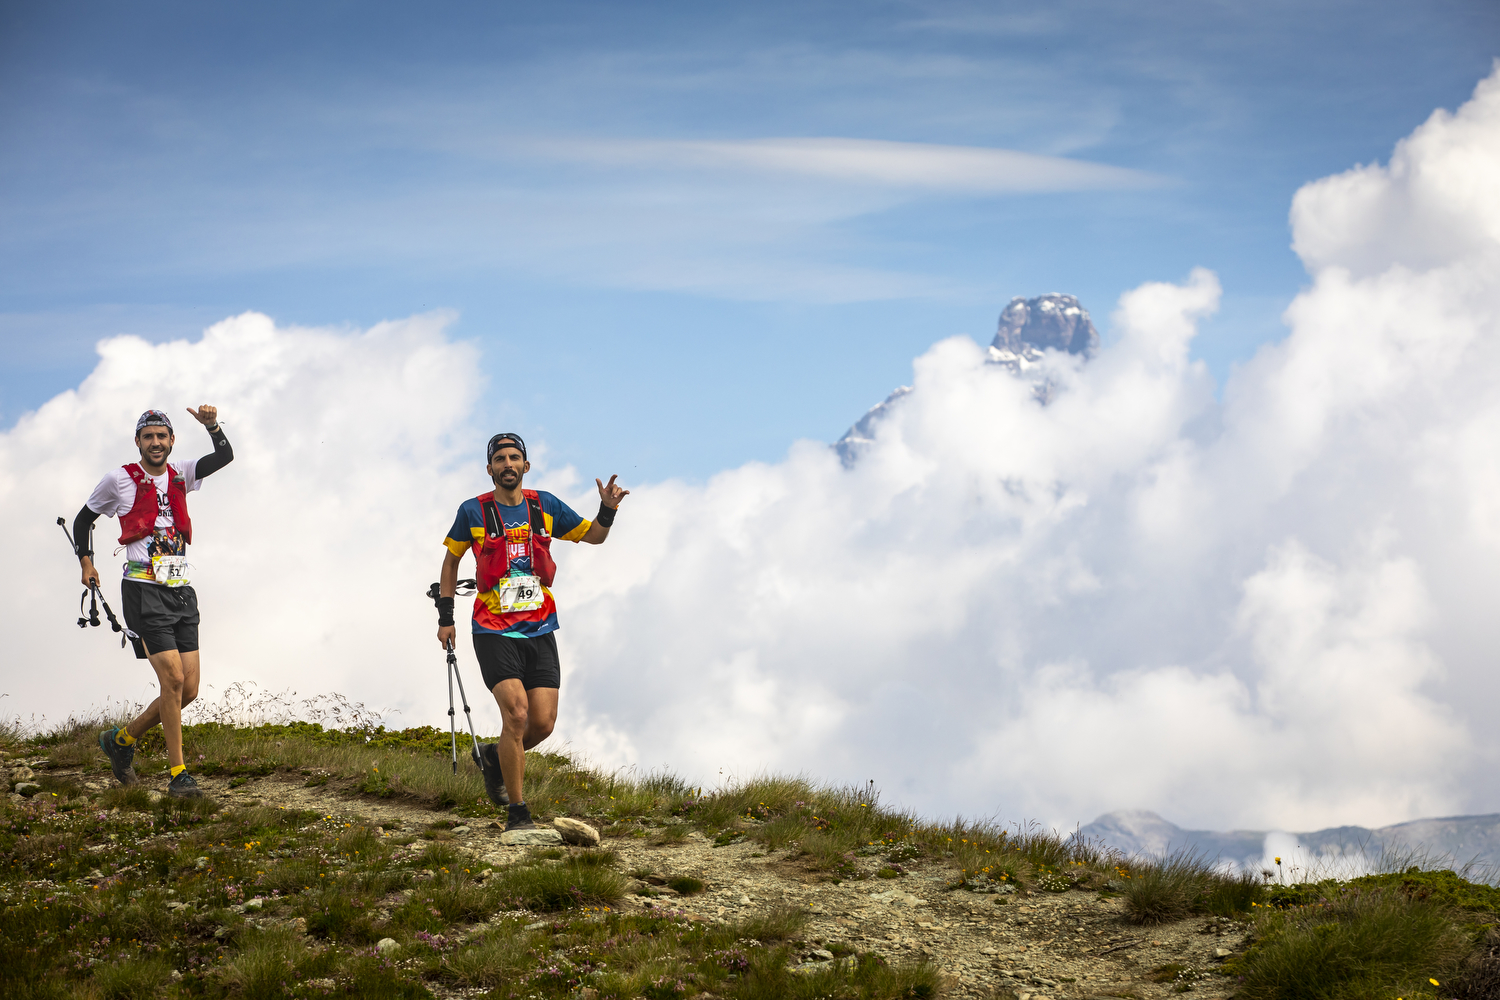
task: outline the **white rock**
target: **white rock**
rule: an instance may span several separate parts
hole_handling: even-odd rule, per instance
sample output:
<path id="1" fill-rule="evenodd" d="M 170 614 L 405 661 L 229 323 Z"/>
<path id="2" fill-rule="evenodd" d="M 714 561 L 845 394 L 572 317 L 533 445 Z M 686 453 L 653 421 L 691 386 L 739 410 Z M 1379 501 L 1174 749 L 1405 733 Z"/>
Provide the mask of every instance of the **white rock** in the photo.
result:
<path id="1" fill-rule="evenodd" d="M 388 937 L 380 939 L 375 946 L 379 953 L 387 953 L 399 948 L 399 943 L 393 938 Z"/>
<path id="2" fill-rule="evenodd" d="M 453 828 L 452 833 L 455 835 L 461 835 L 469 833 L 471 829 L 468 825 L 463 825 Z"/>
<path id="3" fill-rule="evenodd" d="M 553 826 L 564 842 L 578 846 L 591 847 L 597 847 L 601 841 L 601 835 L 597 830 L 585 823 L 569 817 L 554 817 Z"/>
<path id="4" fill-rule="evenodd" d="M 1232 949 L 1220 947 L 1215 949 L 1215 956 L 1219 958 L 1227 958 L 1233 955 Z"/>
<path id="5" fill-rule="evenodd" d="M 263 897 L 257 896 L 247 901 L 244 905 L 245 912 L 255 912 L 262 909 L 265 901 Z"/>
<path id="6" fill-rule="evenodd" d="M 514 830 L 503 832 L 500 837 L 500 843 L 505 846 L 555 846 L 563 843 L 563 838 L 557 830 L 544 827 L 537 827 L 530 829 Z"/>
<path id="7" fill-rule="evenodd" d="M 41 786 L 35 782 L 27 781 L 20 781 L 14 787 L 14 794 L 25 797 L 30 796 L 41 790 Z"/>
<path id="8" fill-rule="evenodd" d="M 548 926 L 548 921 L 539 921 L 525 926 L 524 930 L 530 931 L 544 928 Z"/>

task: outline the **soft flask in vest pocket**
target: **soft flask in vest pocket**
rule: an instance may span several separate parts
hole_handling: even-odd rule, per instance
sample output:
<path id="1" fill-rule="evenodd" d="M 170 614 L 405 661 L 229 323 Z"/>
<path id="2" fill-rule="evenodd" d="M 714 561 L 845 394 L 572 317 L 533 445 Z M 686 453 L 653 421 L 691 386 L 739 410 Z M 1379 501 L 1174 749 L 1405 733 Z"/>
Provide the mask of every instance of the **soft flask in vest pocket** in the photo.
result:
<path id="1" fill-rule="evenodd" d="M 510 564 L 503 522 L 492 491 L 478 496 L 484 523 L 484 535 L 475 545 L 477 590 L 482 593 L 492 591 L 498 582 L 509 575 Z M 523 490 L 530 526 L 530 555 L 532 571 L 541 581 L 544 586 L 551 587 L 557 569 L 550 553 L 551 537 L 547 532 L 538 494 L 533 490 Z"/>

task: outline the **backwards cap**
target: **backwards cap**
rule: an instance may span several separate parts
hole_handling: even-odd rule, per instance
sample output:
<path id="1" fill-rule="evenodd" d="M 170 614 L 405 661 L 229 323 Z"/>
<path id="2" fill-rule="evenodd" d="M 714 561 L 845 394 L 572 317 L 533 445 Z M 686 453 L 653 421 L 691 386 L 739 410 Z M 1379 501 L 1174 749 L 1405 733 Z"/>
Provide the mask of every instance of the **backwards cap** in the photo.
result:
<path id="1" fill-rule="evenodd" d="M 486 464 L 492 461 L 494 453 L 500 446 L 508 444 L 518 449 L 523 454 L 523 460 L 528 460 L 525 442 L 519 435 L 512 433 L 495 434 L 489 441 L 486 450 Z"/>
<path id="2" fill-rule="evenodd" d="M 136 425 L 136 433 L 139 434 L 140 430 L 148 426 L 164 426 L 171 432 L 173 431 L 172 424 L 166 413 L 155 409 L 148 409 L 139 418 Z"/>

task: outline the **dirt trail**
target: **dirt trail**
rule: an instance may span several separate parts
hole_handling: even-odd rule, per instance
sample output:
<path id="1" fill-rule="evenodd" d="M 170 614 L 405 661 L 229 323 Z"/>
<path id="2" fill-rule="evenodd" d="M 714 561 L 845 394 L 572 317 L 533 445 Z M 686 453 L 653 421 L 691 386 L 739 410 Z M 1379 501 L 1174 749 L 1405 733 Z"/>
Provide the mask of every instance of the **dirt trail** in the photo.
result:
<path id="1" fill-rule="evenodd" d="M 620 851 L 622 871 L 648 870 L 662 877 L 691 876 L 706 882 L 705 892 L 681 897 L 664 887 L 651 886 L 656 898 L 630 894 L 617 907 L 626 912 L 657 908 L 705 920 L 742 918 L 760 910 L 789 905 L 803 906 L 813 914 L 806 936 L 826 946 L 838 943 L 900 961 L 922 956 L 933 962 L 949 980 L 948 996 L 969 998 L 1130 997 L 1148 1000 L 1173 996 L 1186 984 L 1196 997 L 1223 997 L 1232 992 L 1230 980 L 1212 975 L 1197 977 L 1244 947 L 1244 926 L 1205 917 L 1144 929 L 1124 922 L 1122 902 L 1085 891 L 998 896 L 946 890 L 952 871 L 920 860 L 904 864 L 909 874 L 892 880 L 874 877 L 883 862 L 876 858 L 858 859 L 865 878 L 832 883 L 781 852 L 769 854 L 748 839 L 718 848 L 694 830 L 675 843 L 650 843 L 678 832 L 654 822 L 627 837 L 607 837 L 604 845 Z M 333 786 L 307 787 L 275 775 L 230 788 L 228 778 L 198 777 L 206 794 L 229 806 L 261 804 L 363 817 L 375 823 L 396 819 L 406 829 L 419 829 L 452 815 L 397 801 L 350 797 Z M 498 827 L 487 820 L 459 821 L 452 844 L 482 862 L 501 865 L 523 858 L 529 848 L 502 846 Z M 1168 965 L 1185 966 L 1185 976 L 1158 983 L 1154 971 Z M 51 774 L 74 774 L 90 786 L 105 787 L 96 775 L 58 769 Z M 164 784 L 147 779 L 147 788 Z"/>

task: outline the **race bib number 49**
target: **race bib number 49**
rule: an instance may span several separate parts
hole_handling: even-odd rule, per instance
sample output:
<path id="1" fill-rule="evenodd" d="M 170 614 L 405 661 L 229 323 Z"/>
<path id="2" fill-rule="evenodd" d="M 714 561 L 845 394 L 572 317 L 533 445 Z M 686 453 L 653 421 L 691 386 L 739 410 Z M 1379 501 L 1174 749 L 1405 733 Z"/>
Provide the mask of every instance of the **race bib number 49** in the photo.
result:
<path id="1" fill-rule="evenodd" d="M 544 592 L 539 578 L 534 575 L 519 575 L 506 578 L 498 583 L 496 590 L 501 613 L 533 611 L 542 607 L 544 603 Z"/>
<path id="2" fill-rule="evenodd" d="M 155 555 L 151 559 L 154 578 L 157 583 L 170 587 L 187 586 L 190 582 L 187 576 L 187 563 L 185 555 Z"/>

